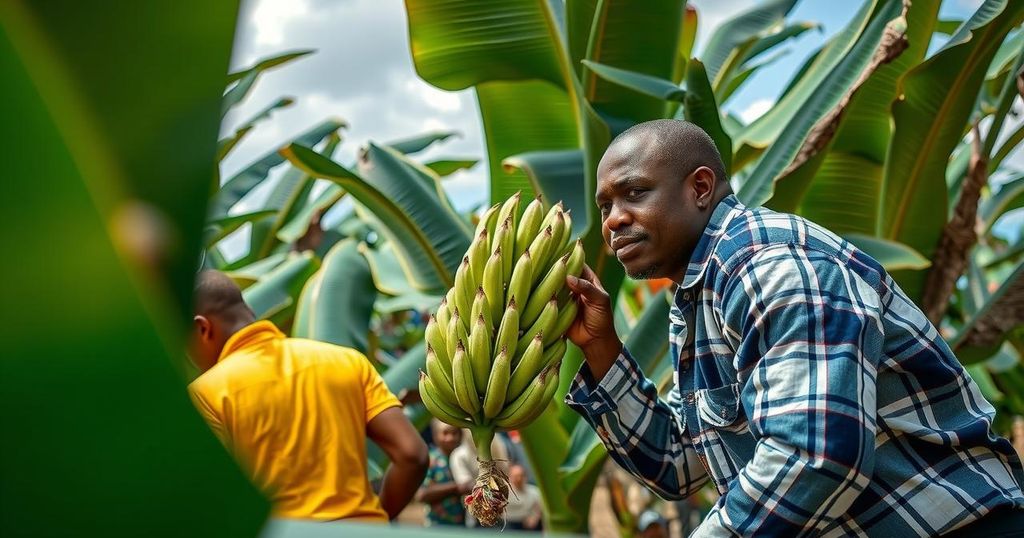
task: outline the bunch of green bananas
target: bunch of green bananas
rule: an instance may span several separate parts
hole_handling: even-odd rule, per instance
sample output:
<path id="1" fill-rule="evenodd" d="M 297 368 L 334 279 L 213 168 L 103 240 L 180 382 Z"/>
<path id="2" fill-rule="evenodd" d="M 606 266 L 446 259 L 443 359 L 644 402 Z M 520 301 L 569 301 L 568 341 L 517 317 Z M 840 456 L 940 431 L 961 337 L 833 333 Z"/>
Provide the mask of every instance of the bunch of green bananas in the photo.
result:
<path id="1" fill-rule="evenodd" d="M 566 275 L 579 276 L 585 259 L 580 241 L 571 241 L 571 219 L 558 203 L 545 213 L 540 198 L 532 200 L 518 220 L 519 193 L 483 214 L 472 243 L 455 275 L 455 283 L 426 327 L 427 352 L 426 371 L 420 378 L 420 391 L 424 404 L 433 415 L 448 424 L 473 429 L 490 427 L 509 430 L 524 427 L 543 411 L 558 385 L 558 364 L 567 349 L 564 334 L 576 317 L 577 304 L 565 287 Z"/>
<path id="2" fill-rule="evenodd" d="M 427 355 L 425 373 L 421 373 L 419 388 L 423 403 L 436 418 L 451 425 L 471 429 L 480 461 L 490 461 L 490 444 L 497 429 L 513 430 L 526 426 L 544 411 L 557 389 L 559 364 L 566 350 L 565 334 L 577 316 L 577 304 L 565 285 L 566 275 L 580 276 L 585 258 L 581 242 L 571 240 L 571 218 L 559 203 L 546 211 L 539 197 L 528 204 L 519 219 L 520 193 L 492 207 L 481 217 L 474 239 L 456 273 L 453 285 L 426 327 Z"/>

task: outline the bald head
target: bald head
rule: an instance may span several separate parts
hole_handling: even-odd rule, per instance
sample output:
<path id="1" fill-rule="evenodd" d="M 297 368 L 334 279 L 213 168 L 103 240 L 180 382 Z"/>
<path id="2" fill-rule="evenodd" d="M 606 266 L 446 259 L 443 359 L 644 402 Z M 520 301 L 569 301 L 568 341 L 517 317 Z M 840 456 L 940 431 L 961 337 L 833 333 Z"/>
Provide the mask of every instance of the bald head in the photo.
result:
<path id="1" fill-rule="evenodd" d="M 728 177 L 722 158 L 712 138 L 701 128 L 690 121 L 670 119 L 660 119 L 637 124 L 624 131 L 613 140 L 608 149 L 608 155 L 626 159 L 647 160 L 655 160 L 664 163 L 680 176 L 686 176 L 702 165 L 710 168 L 715 174 L 719 188 L 729 189 Z"/>
<path id="2" fill-rule="evenodd" d="M 205 371 L 216 363 L 227 340 L 237 331 L 255 321 L 256 317 L 254 313 L 244 300 L 240 288 L 226 275 L 218 271 L 208 270 L 198 275 L 193 297 L 193 333 L 190 342 L 190 354 L 200 370 Z"/>
<path id="3" fill-rule="evenodd" d="M 241 290 L 233 280 L 222 272 L 211 270 L 201 272 L 198 276 L 194 292 L 194 313 L 198 315 L 222 317 L 233 316 L 240 310 L 252 312 L 244 301 Z"/>

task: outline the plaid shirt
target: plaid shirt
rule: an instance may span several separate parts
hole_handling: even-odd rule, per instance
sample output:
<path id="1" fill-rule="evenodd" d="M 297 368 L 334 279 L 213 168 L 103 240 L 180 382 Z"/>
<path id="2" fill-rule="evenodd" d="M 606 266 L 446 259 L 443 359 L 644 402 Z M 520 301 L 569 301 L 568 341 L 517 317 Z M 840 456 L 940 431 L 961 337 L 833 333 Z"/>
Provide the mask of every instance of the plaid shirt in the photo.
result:
<path id="1" fill-rule="evenodd" d="M 936 330 L 876 261 L 830 232 L 796 216 L 747 208 L 730 195 L 715 209 L 675 295 L 670 315 L 670 353 L 675 369 L 675 386 L 665 403 L 625 349 L 599 384 L 584 363 L 565 401 L 594 427 L 613 458 L 662 497 L 676 500 L 690 495 L 710 480 L 722 496 L 693 536 L 769 535 L 774 536 L 920 536 L 941 534 L 969 523 L 1000 506 L 1024 507 L 1024 470 L 1010 443 L 990 431 L 994 411 Z"/>

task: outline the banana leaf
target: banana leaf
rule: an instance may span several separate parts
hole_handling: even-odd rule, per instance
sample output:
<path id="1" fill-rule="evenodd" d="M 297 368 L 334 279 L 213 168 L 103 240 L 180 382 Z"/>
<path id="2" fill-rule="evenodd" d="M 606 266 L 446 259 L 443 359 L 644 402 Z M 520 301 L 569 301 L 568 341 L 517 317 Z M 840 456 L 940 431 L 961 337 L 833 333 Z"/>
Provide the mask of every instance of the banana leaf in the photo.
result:
<path id="1" fill-rule="evenodd" d="M 355 349 L 365 354 L 368 349 L 367 335 L 370 331 L 370 323 L 377 294 L 373 282 L 367 262 L 360 252 L 359 245 L 355 240 L 347 239 L 336 244 L 325 257 L 310 290 L 303 290 L 298 308 L 297 325 L 303 327 L 304 337 Z M 309 301 L 307 305 L 301 301 Z"/>
<path id="2" fill-rule="evenodd" d="M 668 80 L 655 76 L 614 67 L 583 59 L 583 65 L 587 67 L 593 74 L 602 79 L 646 96 L 661 100 L 674 101 L 682 101 L 686 93 L 682 88 Z"/>
<path id="3" fill-rule="evenodd" d="M 448 289 L 453 283 L 454 268 L 450 268 L 434 245 L 445 245 L 449 257 L 458 247 L 451 246 L 456 242 L 463 242 L 468 247 L 468 237 L 456 226 L 439 229 L 450 218 L 442 214 L 433 195 L 425 195 L 422 189 L 412 189 L 401 198 L 417 205 L 415 215 L 421 215 L 434 209 L 424 222 L 418 222 L 401 206 L 360 176 L 308 148 L 293 144 L 283 149 L 282 153 L 294 165 L 312 176 L 330 180 L 343 188 L 379 220 L 380 229 L 394 245 L 403 264 L 403 269 L 415 288 L 423 291 Z M 377 147 L 373 154 L 381 155 L 384 151 Z M 378 172 L 379 179 L 388 180 Z M 407 184 L 415 185 L 418 179 Z M 394 188 L 403 188 L 399 183 Z"/>
<path id="4" fill-rule="evenodd" d="M 887 28 L 900 32 L 905 31 L 906 19 L 901 16 L 902 2 L 895 0 L 888 0 L 872 19 L 849 51 L 823 79 L 814 92 L 803 103 L 800 109 L 795 112 L 736 194 L 746 204 L 755 206 L 764 204 L 772 197 L 776 180 L 793 161 L 814 126 L 839 104 L 841 100 L 854 86 L 869 65 Z"/>
<path id="5" fill-rule="evenodd" d="M 258 533 L 270 508 L 195 411 L 185 389 L 183 341 L 195 267 L 199 257 L 204 210 L 216 148 L 220 98 L 229 58 L 238 2 L 209 3 L 185 0 L 173 2 L 122 3 L 103 9 L 81 2 L 0 2 L 0 80 L 4 80 L 0 140 L 5 150 L 5 191 L 0 203 L 5 218 L 20 224 L 0 234 L 0 248 L 32 262 L 4 264 L 4 351 L 0 399 L 6 441 L 0 463 L 1 533 L 5 536 L 252 536 Z M 117 215 L 127 203 L 158 216 L 171 241 L 153 266 L 120 241 Z"/>
<path id="6" fill-rule="evenodd" d="M 999 190 L 983 201 L 979 210 L 978 216 L 984 227 L 984 233 L 988 233 L 999 218 L 1008 211 L 1024 207 L 1024 175 L 1018 177 L 1001 185 Z"/>
<path id="7" fill-rule="evenodd" d="M 774 0 L 759 5 L 724 22 L 716 28 L 700 56 L 706 67 L 707 75 L 716 89 L 726 77 L 720 77 L 718 73 L 724 69 L 731 60 L 735 65 L 739 65 L 739 61 L 745 58 L 749 50 L 736 50 L 745 43 L 752 43 L 762 33 L 782 24 L 786 16 L 796 4 L 796 0 Z"/>
<path id="8" fill-rule="evenodd" d="M 270 118 L 274 111 L 291 106 L 294 102 L 293 98 L 288 97 L 279 99 L 236 127 L 235 131 L 232 135 L 218 141 L 218 149 L 216 159 L 219 162 L 223 160 L 232 149 L 246 137 L 259 122 Z"/>
<path id="9" fill-rule="evenodd" d="M 206 230 L 204 232 L 204 243 L 206 248 L 210 248 L 222 239 L 230 234 L 246 223 L 252 223 L 269 217 L 278 213 L 273 210 L 261 210 L 243 214 L 228 216 L 208 222 Z"/>
<path id="10" fill-rule="evenodd" d="M 946 187 L 943 174 L 946 160 L 962 137 L 963 127 L 970 115 L 987 68 L 1007 32 L 1024 18 L 1024 3 L 1001 0 L 987 0 L 950 40 L 945 46 L 906 75 L 900 85 L 904 98 L 893 104 L 894 132 L 890 144 L 883 182 L 882 201 L 876 235 L 904 243 L 930 260 L 946 220 Z M 921 273 L 898 273 L 893 275 L 911 298 L 918 299 L 925 275 Z"/>
<path id="11" fill-rule="evenodd" d="M 480 161 L 475 159 L 441 159 L 425 163 L 424 166 L 430 169 L 440 177 L 445 177 L 461 170 L 467 170 L 472 168 Z"/>
<path id="12" fill-rule="evenodd" d="M 221 116 L 226 116 L 228 112 L 248 95 L 257 80 L 265 71 L 285 64 L 301 57 L 311 54 L 314 50 L 300 50 L 261 60 L 255 65 L 249 68 L 229 74 L 227 80 L 229 84 L 233 84 L 223 96 L 221 108 Z"/>
<path id="13" fill-rule="evenodd" d="M 386 143 L 386 145 L 399 152 L 405 154 L 414 154 L 423 151 L 429 147 L 436 143 L 445 141 L 454 136 L 459 134 L 455 131 L 436 131 L 427 133 Z"/>
<path id="14" fill-rule="evenodd" d="M 582 234 L 586 228 L 585 220 L 574 217 L 578 215 L 585 215 L 591 201 L 586 199 L 583 191 L 584 173 L 583 151 L 576 149 L 571 150 L 531 152 L 512 156 L 505 159 L 504 164 L 506 170 L 510 173 L 517 170 L 526 174 L 530 181 L 532 193 L 541 195 L 546 207 L 561 201 L 566 210 L 570 210 L 573 217 L 573 237 Z"/>
<path id="15" fill-rule="evenodd" d="M 282 263 L 264 275 L 255 283 L 243 290 L 243 297 L 259 319 L 269 319 L 284 330 L 288 330 L 295 311 L 297 300 L 305 283 L 319 268 L 320 262 L 311 252 L 292 254 Z"/>
<path id="16" fill-rule="evenodd" d="M 875 237 L 854 233 L 845 235 L 845 238 L 877 261 L 888 271 L 907 269 L 915 270 L 929 267 L 931 262 L 913 249 L 903 244 Z"/>
<path id="17" fill-rule="evenodd" d="M 208 213 L 210 219 L 216 219 L 228 215 L 230 209 L 243 197 L 259 184 L 266 179 L 271 169 L 284 162 L 284 158 L 276 149 L 253 162 L 227 180 L 216 192 L 210 202 Z M 344 122 L 336 119 L 331 119 L 317 125 L 294 139 L 290 143 L 312 147 L 333 133 L 347 126 Z"/>
<path id="18" fill-rule="evenodd" d="M 732 170 L 732 143 L 731 139 L 722 126 L 721 117 L 715 97 L 703 65 L 698 59 L 689 60 L 686 76 L 687 92 L 684 102 L 683 112 L 687 120 L 696 124 L 704 129 L 711 137 L 720 153 L 727 174 Z"/>

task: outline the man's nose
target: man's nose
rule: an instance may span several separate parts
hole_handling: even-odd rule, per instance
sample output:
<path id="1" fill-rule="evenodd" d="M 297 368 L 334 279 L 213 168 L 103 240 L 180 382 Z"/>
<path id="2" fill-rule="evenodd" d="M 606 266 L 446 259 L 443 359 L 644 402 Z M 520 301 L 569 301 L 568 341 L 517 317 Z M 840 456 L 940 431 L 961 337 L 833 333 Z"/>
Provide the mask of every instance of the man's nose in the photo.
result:
<path id="1" fill-rule="evenodd" d="M 632 224 L 632 220 L 631 215 L 616 204 L 612 206 L 608 214 L 605 219 L 605 226 L 611 231 L 617 231 L 622 228 Z"/>

